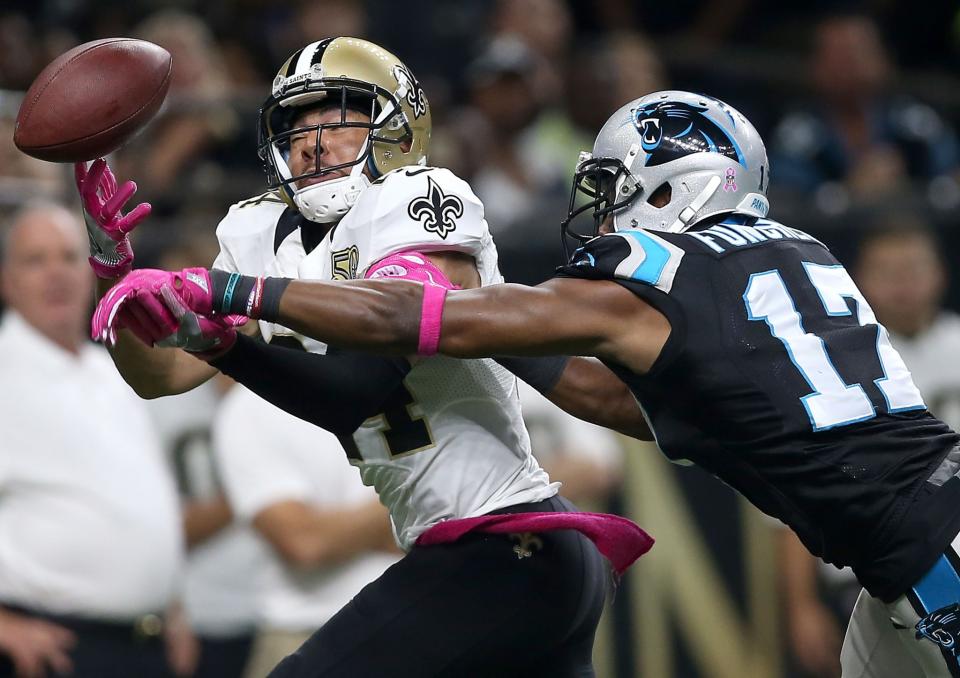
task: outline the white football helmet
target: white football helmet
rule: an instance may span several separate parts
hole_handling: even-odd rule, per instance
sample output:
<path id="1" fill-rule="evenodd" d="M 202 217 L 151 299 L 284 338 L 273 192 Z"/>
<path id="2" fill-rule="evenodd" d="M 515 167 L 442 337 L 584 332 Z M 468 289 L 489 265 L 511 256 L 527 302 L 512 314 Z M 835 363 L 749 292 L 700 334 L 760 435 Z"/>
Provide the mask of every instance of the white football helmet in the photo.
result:
<path id="1" fill-rule="evenodd" d="M 370 182 L 362 170 L 367 169 L 374 179 L 400 166 L 425 164 L 431 132 L 431 113 L 424 91 L 407 67 L 388 51 L 366 40 L 338 36 L 312 43 L 292 55 L 280 69 L 273 83 L 272 92 L 261 108 L 258 132 L 260 157 L 267 173 L 270 187 L 279 189 L 282 197 L 311 221 L 325 223 L 337 221 L 344 216 Z M 317 130 L 318 164 L 321 135 L 325 129 L 344 126 L 368 128 L 367 137 L 355 160 L 328 167 L 317 167 L 312 171 L 293 177 L 288 166 L 290 139 L 293 135 Z M 340 105 L 340 121 L 293 129 L 291 125 L 303 109 L 324 104 Z M 298 188 L 297 181 L 346 169 L 351 168 L 348 175 Z M 347 122 L 346 109 L 357 110 L 370 116 L 370 123 Z"/>
<path id="2" fill-rule="evenodd" d="M 765 217 L 770 209 L 766 194 L 769 181 L 769 166 L 763 141 L 751 123 L 735 109 L 712 97 L 681 91 L 664 91 L 650 94 L 624 105 L 611 116 L 598 134 L 592 152 L 581 152 L 576 169 L 568 214 L 562 225 L 562 232 L 582 242 L 595 236 L 601 223 L 611 214 L 614 231 L 636 228 L 682 233 L 707 218 L 729 213 Z M 574 218 L 590 210 L 594 216 L 591 232 L 579 233 L 570 227 Z M 589 196 L 585 204 L 577 204 L 580 193 Z"/>

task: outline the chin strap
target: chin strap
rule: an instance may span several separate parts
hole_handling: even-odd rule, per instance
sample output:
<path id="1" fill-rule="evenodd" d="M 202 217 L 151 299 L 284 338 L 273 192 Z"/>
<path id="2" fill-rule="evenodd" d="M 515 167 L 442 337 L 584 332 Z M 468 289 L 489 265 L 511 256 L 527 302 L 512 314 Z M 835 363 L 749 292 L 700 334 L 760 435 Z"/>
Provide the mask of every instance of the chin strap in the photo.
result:
<path id="1" fill-rule="evenodd" d="M 370 184 L 368 178 L 362 173 L 363 163 L 358 163 L 350 175 L 334 179 L 307 187 L 294 193 L 293 200 L 298 209 L 305 218 L 316 223 L 328 223 L 337 221 L 343 217 L 356 202 L 359 196 Z"/>

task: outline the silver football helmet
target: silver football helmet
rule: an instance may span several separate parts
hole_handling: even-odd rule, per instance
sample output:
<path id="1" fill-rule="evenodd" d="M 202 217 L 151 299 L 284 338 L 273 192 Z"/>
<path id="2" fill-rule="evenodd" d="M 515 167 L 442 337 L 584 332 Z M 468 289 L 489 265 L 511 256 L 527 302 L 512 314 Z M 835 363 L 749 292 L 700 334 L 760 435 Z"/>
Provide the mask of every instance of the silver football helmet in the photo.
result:
<path id="1" fill-rule="evenodd" d="M 562 232 L 582 242 L 595 236 L 601 223 L 612 214 L 612 228 L 616 231 L 639 228 L 682 233 L 708 217 L 730 213 L 759 217 L 767 216 L 769 209 L 766 193 L 769 182 L 769 166 L 763 141 L 750 122 L 735 109 L 712 97 L 681 91 L 663 91 L 646 95 L 623 106 L 610 117 L 597 136 L 592 152 L 582 152 L 577 164 L 568 214 L 562 225 Z M 576 217 L 591 210 L 593 218 L 592 232 L 579 233 L 570 226 Z M 588 196 L 587 202 L 579 204 L 581 194 Z"/>

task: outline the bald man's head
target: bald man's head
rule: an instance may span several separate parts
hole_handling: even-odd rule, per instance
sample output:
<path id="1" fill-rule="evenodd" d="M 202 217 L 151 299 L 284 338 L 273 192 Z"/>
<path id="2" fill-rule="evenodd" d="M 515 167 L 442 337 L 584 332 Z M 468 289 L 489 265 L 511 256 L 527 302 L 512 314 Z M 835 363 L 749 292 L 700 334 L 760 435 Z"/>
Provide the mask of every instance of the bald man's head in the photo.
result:
<path id="1" fill-rule="evenodd" d="M 3 235 L 0 265 L 0 292 L 7 306 L 21 315 L 31 325 L 51 340 L 73 351 L 83 340 L 87 325 L 92 294 L 92 276 L 86 261 L 86 241 L 82 224 L 74 214 L 57 204 L 31 204 L 15 214 Z"/>

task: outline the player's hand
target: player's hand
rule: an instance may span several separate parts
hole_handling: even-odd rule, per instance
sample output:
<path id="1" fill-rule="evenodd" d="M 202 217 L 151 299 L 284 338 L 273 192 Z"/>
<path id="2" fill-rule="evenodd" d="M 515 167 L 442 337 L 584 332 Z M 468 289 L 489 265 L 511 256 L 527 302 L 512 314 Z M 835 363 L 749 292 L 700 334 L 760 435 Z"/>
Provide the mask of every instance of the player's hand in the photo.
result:
<path id="1" fill-rule="evenodd" d="M 176 272 L 151 269 L 138 269 L 127 275 L 104 295 L 98 304 L 91 323 L 91 335 L 93 339 L 112 345 L 116 343 L 118 330 L 124 328 L 131 330 L 146 345 L 154 345 L 178 331 L 180 322 L 173 314 L 161 296 L 161 290 L 166 286 L 174 292 L 184 307 L 202 317 L 212 313 L 212 287 L 208 271 L 201 268 L 191 268 Z"/>
<path id="2" fill-rule="evenodd" d="M 211 287 L 207 269 L 186 269 L 177 273 L 150 269 L 139 269 L 132 272 L 107 292 L 98 304 L 92 320 L 91 333 L 94 339 L 113 345 L 120 329 L 128 329 L 147 346 L 178 347 L 209 361 L 227 351 L 236 340 L 236 328 L 246 322 L 246 317 L 236 315 L 210 316 L 212 306 Z M 205 310 L 206 314 L 198 312 L 197 308 Z"/>
<path id="3" fill-rule="evenodd" d="M 128 181 L 120 186 L 105 160 L 101 158 L 93 162 L 88 170 L 85 162 L 75 163 L 75 179 L 81 199 L 90 246 L 90 264 L 98 277 L 105 279 L 118 279 L 132 270 L 133 253 L 128 234 L 151 213 L 150 203 L 141 203 L 124 215 L 121 211 L 137 190 L 136 182 Z"/>
<path id="4" fill-rule="evenodd" d="M 155 343 L 159 347 L 178 347 L 193 354 L 197 357 L 208 361 L 216 358 L 230 350 L 237 338 L 236 328 L 246 323 L 247 317 L 239 315 L 215 316 L 211 317 L 200 315 L 189 309 L 172 287 L 166 285 L 160 289 L 161 298 L 178 323 L 176 332 Z"/>
<path id="5" fill-rule="evenodd" d="M 50 622 L 26 616 L 4 611 L 0 614 L 0 652 L 9 656 L 14 668 L 15 675 L 19 678 L 45 678 L 50 668 L 53 675 L 68 674 L 72 673 L 72 663 L 69 656 L 69 652 L 76 642 L 75 635 L 68 629 Z"/>

